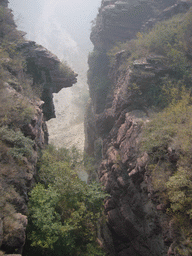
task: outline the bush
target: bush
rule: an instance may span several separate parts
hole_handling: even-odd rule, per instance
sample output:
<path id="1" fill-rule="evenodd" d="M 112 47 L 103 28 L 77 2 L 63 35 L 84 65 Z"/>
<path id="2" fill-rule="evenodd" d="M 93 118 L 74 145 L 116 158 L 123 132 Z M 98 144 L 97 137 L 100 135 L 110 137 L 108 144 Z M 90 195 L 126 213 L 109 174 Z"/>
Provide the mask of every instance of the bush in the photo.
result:
<path id="1" fill-rule="evenodd" d="M 177 171 L 169 180 L 166 184 L 168 192 L 169 199 L 171 203 L 171 207 L 170 207 L 173 212 L 181 215 L 185 215 L 189 216 L 190 219 L 192 219 L 192 175 L 190 171 L 190 170 L 183 169 L 183 167 L 179 167 Z"/>
<path id="2" fill-rule="evenodd" d="M 29 103 L 28 99 L 18 94 L 14 94 L 5 89 L 1 89 L 0 92 L 0 101 L 1 99 L 0 108 L 0 126 L 7 125 L 11 127 L 20 127 L 20 128 L 24 125 L 30 123 L 35 114 L 35 108 Z"/>
<path id="3" fill-rule="evenodd" d="M 4 126 L 0 128 L 0 140 L 9 146 L 11 148 L 8 150 L 8 154 L 9 154 L 15 158 L 17 159 L 21 159 L 23 156 L 31 158 L 33 154 L 33 150 L 34 142 L 30 139 L 24 136 L 22 132 L 20 131 L 16 131 L 12 130 L 5 126 Z"/>

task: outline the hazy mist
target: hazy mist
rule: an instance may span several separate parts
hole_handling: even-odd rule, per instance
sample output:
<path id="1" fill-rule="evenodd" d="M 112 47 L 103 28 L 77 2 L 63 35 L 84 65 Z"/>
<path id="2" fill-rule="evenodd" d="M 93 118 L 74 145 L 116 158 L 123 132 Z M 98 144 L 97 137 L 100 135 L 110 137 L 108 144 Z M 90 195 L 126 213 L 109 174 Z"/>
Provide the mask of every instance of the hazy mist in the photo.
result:
<path id="1" fill-rule="evenodd" d="M 56 112 L 56 119 L 53 119 L 48 122 L 48 126 L 50 137 L 50 142 L 59 147 L 64 146 L 71 146 L 74 144 L 82 150 L 84 146 L 83 108 L 84 106 L 83 99 L 88 97 L 88 88 L 86 82 L 87 60 L 88 52 L 92 50 L 92 45 L 89 39 L 91 28 L 91 22 L 96 16 L 101 0 L 24 0 L 9 0 L 9 6 L 13 11 L 18 28 L 23 31 L 27 32 L 26 38 L 35 41 L 45 47 L 60 58 L 60 60 L 65 60 L 79 75 L 77 84 L 71 88 L 61 90 L 61 92 L 54 96 L 54 100 Z"/>
<path id="2" fill-rule="evenodd" d="M 100 4 L 101 0 L 35 0 L 31 1 L 25 0 L 10 0 L 9 7 L 12 8 L 14 14 L 19 28 L 27 33 L 27 38 L 36 42 L 42 44 L 56 54 L 57 54 L 60 59 L 66 58 L 72 65 L 74 57 L 69 57 L 69 55 L 86 54 L 92 48 L 89 38 L 91 22 L 96 16 L 97 10 Z"/>

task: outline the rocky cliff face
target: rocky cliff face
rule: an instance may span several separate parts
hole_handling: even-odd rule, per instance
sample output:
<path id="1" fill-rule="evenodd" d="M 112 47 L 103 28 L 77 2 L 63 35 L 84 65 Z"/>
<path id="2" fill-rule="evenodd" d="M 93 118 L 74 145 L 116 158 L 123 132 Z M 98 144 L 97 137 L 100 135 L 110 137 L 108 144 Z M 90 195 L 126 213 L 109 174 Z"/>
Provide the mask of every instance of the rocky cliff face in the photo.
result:
<path id="1" fill-rule="evenodd" d="M 105 202 L 105 211 L 107 218 L 107 227 L 102 230 L 103 241 L 110 255 L 116 255 L 120 256 L 129 255 L 133 256 L 140 255 L 180 255 L 173 252 L 172 247 L 174 236 L 171 223 L 162 205 L 154 193 L 150 174 L 147 169 L 148 153 L 140 153 L 140 144 L 143 127 L 149 122 L 150 118 L 152 102 L 151 96 L 148 92 L 159 84 L 162 78 L 172 72 L 171 67 L 166 65 L 163 56 L 155 54 L 147 55 L 143 58 L 134 60 L 131 66 L 125 61 L 129 54 L 122 50 L 116 54 L 112 67 L 106 66 L 107 60 L 106 50 L 110 49 L 116 42 L 134 38 L 138 31 L 147 30 L 158 21 L 167 19 L 178 13 L 184 13 L 190 8 L 190 4 L 186 1 L 179 2 L 175 1 L 113 1 L 103 0 L 91 34 L 91 39 L 95 48 L 89 59 L 88 81 L 90 89 L 91 100 L 89 104 L 85 121 L 86 133 L 86 140 L 85 149 L 88 154 L 95 154 L 97 140 L 102 140 L 102 160 L 98 169 L 98 178 L 110 196 Z"/>
<path id="2" fill-rule="evenodd" d="M 116 43 L 128 40 L 134 38 L 145 22 L 156 17 L 160 14 L 163 9 L 176 3 L 176 0 L 164 1 L 161 0 L 157 1 L 149 1 L 141 0 L 143 1 L 131 0 L 124 1 L 108 0 L 103 0 L 100 7 L 98 15 L 93 26 L 92 32 L 90 38 L 93 43 L 95 48 L 102 49 L 108 49 Z"/>
<path id="3" fill-rule="evenodd" d="M 8 1 L 0 1 L 1 14 L 0 23 L 0 39 L 1 43 L 0 62 L 0 96 L 1 94 L 0 115 L 0 250 L 0 254 L 21 254 L 25 241 L 26 236 L 25 234 L 27 223 L 27 211 L 28 193 L 35 182 L 36 166 L 38 158 L 39 150 L 44 148 L 48 141 L 48 133 L 45 121 L 55 116 L 52 98 L 52 93 L 56 93 L 65 87 L 72 86 L 77 80 L 77 75 L 68 67 L 62 64 L 58 58 L 47 50 L 34 42 L 25 41 L 23 37 L 23 33 L 17 31 L 11 12 L 7 7 Z"/>

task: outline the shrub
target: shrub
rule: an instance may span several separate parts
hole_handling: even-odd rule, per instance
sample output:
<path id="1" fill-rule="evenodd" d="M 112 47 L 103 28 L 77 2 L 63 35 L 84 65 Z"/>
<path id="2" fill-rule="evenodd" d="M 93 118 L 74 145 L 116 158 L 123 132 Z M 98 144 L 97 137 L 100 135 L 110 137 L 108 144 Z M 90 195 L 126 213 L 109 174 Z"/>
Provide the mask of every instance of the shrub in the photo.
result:
<path id="1" fill-rule="evenodd" d="M 169 215 L 173 218 L 175 224 L 176 238 L 176 242 L 174 245 L 174 250 L 178 255 L 184 256 L 191 255 L 192 251 L 192 238 L 191 240 L 192 234 L 191 230 L 192 208 L 192 177 L 191 170 L 186 167 L 179 166 L 178 169 L 174 175 L 170 177 L 169 181 L 166 183 L 168 195 L 170 203 L 170 207 L 168 210 Z"/>
<path id="2" fill-rule="evenodd" d="M 20 71 L 23 67 L 24 65 L 25 59 L 17 49 L 17 45 L 22 42 L 24 41 L 23 37 L 22 32 L 18 31 L 14 22 L 12 12 L 8 9 L 2 6 L 0 6 L 0 18 L 1 22 L 0 27 L 0 38 L 1 46 L 0 55 L 1 59 L 0 64 L 1 64 L 2 74 L 7 72 L 5 71 L 7 70 L 13 74 L 15 74 Z"/>
<path id="3" fill-rule="evenodd" d="M 0 126 L 7 125 L 11 127 L 21 127 L 26 124 L 30 123 L 32 118 L 34 117 L 35 112 L 35 108 L 28 101 L 28 99 L 20 95 L 11 93 L 7 90 L 5 89 L 1 89 L 0 92 L 1 92 L 0 97 L 1 102 L 0 105 L 0 112 L 1 110 L 0 117 L 1 117 L 0 122 Z"/>
<path id="4" fill-rule="evenodd" d="M 31 245 L 34 246 L 39 246 L 43 248 L 53 248 L 53 244 L 57 241 L 58 237 L 59 230 L 61 229 L 61 225 L 59 217 L 59 215 L 55 214 L 55 207 L 58 202 L 59 198 L 57 193 L 54 188 L 50 187 L 47 189 L 41 184 L 37 184 L 31 193 L 31 196 L 29 205 L 30 213 L 35 224 L 34 223 L 35 230 L 31 232 L 30 237 L 31 240 L 33 241 Z"/>
<path id="5" fill-rule="evenodd" d="M 33 148 L 34 142 L 30 139 L 24 136 L 22 132 L 20 131 L 16 131 L 12 130 L 5 126 L 4 126 L 0 128 L 0 140 L 2 141 L 10 147 L 11 147 L 8 152 L 8 154 L 9 154 L 15 158 L 18 159 L 22 158 L 24 156 L 28 157 L 32 157 L 33 153 Z"/>
<path id="6" fill-rule="evenodd" d="M 190 171 L 188 170 L 183 169 L 183 167 L 179 167 L 177 171 L 169 180 L 166 184 L 168 191 L 169 201 L 170 199 L 171 205 L 171 210 L 175 213 L 181 214 L 184 215 L 188 215 L 191 220 L 192 218 L 192 175 Z"/>

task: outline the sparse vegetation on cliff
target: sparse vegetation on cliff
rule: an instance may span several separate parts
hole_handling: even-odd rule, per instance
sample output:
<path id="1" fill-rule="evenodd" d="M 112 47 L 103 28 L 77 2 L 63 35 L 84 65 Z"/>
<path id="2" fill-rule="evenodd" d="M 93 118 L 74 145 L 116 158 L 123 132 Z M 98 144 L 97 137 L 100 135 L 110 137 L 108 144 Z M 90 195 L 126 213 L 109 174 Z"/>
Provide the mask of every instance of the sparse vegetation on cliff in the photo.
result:
<path id="1" fill-rule="evenodd" d="M 191 114 L 192 106 L 191 97 L 190 93 L 186 91 L 182 93 L 180 100 L 175 100 L 165 109 L 154 117 L 146 127 L 143 136 L 143 149 L 149 154 L 150 158 L 148 169 L 152 178 L 152 182 L 155 193 L 159 195 L 160 202 L 164 203 L 168 214 L 173 220 L 175 226 L 176 238 L 176 243 L 174 246 L 175 251 L 181 255 L 189 255 L 192 253 L 191 249 L 192 243 L 190 238 L 191 236 L 191 218 L 192 186 L 191 161 L 192 163 L 191 154 L 191 145 L 192 141 L 191 128 L 192 118 Z"/>
<path id="2" fill-rule="evenodd" d="M 45 103 L 49 95 L 50 103 L 48 107 L 51 113 L 50 115 L 54 114 L 54 109 L 51 104 L 52 96 L 52 91 L 57 92 L 66 86 L 72 86 L 76 81 L 76 74 L 65 64 L 61 64 L 59 60 L 46 49 L 31 42 L 25 40 L 23 32 L 17 30 L 11 10 L 6 7 L 7 2 L 1 1 L 0 6 L 0 251 L 1 255 L 14 253 L 21 254 L 25 242 L 28 210 L 27 208 L 28 194 L 35 182 L 34 177 L 36 173 L 36 168 L 37 160 L 41 150 L 47 142 L 47 130 L 42 108 L 43 104 L 42 97 L 42 91 L 52 86 L 52 90 L 45 100 Z M 44 56 L 46 59 L 44 63 L 40 61 Z"/>
<path id="3" fill-rule="evenodd" d="M 30 183 L 31 176 L 33 176 L 34 170 L 32 166 L 35 164 L 36 158 L 36 153 L 34 150 L 34 141 L 30 138 L 25 136 L 23 132 L 21 131 L 22 127 L 30 123 L 36 112 L 35 106 L 30 102 L 25 93 L 28 89 L 30 85 L 23 71 L 25 68 L 25 58 L 17 48 L 20 43 L 24 42 L 23 33 L 17 30 L 13 18 L 12 12 L 6 7 L 0 6 L 0 86 L 0 213 L 1 231 L 0 245 L 3 251 L 8 252 L 18 252 L 23 245 L 25 238 L 25 233 L 26 223 L 22 219 L 27 212 L 27 207 L 25 206 L 28 189 L 27 183 Z"/>
<path id="4" fill-rule="evenodd" d="M 190 40 L 189 32 L 190 34 L 191 14 L 190 10 L 185 16 L 180 14 L 172 17 L 172 18 L 165 21 L 159 22 L 148 32 L 143 33 L 139 32 L 137 34 L 137 39 L 130 40 L 125 43 L 119 43 L 110 50 L 108 54 L 109 54 L 111 61 L 113 61 L 115 56 L 119 51 L 124 50 L 128 55 L 128 62 L 129 64 L 136 59 L 144 57 L 152 53 L 161 55 L 166 56 L 167 64 L 171 65 L 172 68 L 175 65 L 181 65 L 184 72 L 188 65 L 188 60 L 186 56 L 186 52 L 188 51 L 189 44 L 186 43 Z M 179 69 L 174 70 L 178 73 Z M 176 69 L 180 66 L 175 66 Z M 180 61 L 178 64 L 178 58 Z"/>
<path id="5" fill-rule="evenodd" d="M 107 55 L 109 59 L 110 74 L 114 80 L 113 95 L 106 94 L 112 98 L 112 107 L 106 105 L 102 113 L 97 113 L 95 120 L 96 124 L 89 122 L 95 129 L 95 142 L 104 127 L 109 123 L 104 123 L 110 115 L 115 119 L 114 124 L 106 135 L 102 133 L 103 145 L 103 160 L 99 168 L 99 178 L 111 194 L 111 198 L 107 200 L 106 207 L 112 235 L 119 238 L 120 242 L 114 244 L 118 255 L 151 255 L 175 255 L 183 256 L 192 255 L 191 225 L 192 211 L 192 200 L 191 145 L 192 102 L 191 93 L 192 64 L 191 59 L 192 53 L 191 43 L 192 11 L 190 1 L 180 1 L 171 7 L 166 9 L 156 17 L 149 20 L 145 25 L 146 30 L 134 31 L 134 35 L 126 42 L 121 39 L 123 28 L 121 18 L 117 21 L 117 17 L 113 15 L 116 7 L 108 5 L 106 0 L 106 11 L 101 9 L 95 26 L 92 32 L 95 45 L 102 52 L 103 48 L 108 50 Z M 121 225 L 126 223 L 138 232 L 139 236 L 134 240 L 138 242 L 142 232 L 133 218 L 140 219 L 138 212 L 141 206 L 142 223 L 143 227 L 147 224 L 144 234 L 146 242 L 148 237 L 151 242 L 157 233 L 162 237 L 163 250 L 156 249 L 147 242 L 150 248 L 148 252 L 140 248 L 131 248 L 132 242 L 125 245 L 124 238 L 119 235 L 123 229 L 128 242 L 131 233 Z M 119 29 L 121 43 L 117 42 L 110 50 L 108 46 L 113 44 L 108 40 L 109 36 L 112 41 L 118 37 L 118 33 L 113 33 Z M 121 157 L 121 170 L 118 170 L 114 164 L 114 159 L 119 153 Z M 156 219 L 155 224 L 152 220 L 153 213 L 149 218 L 148 204 L 153 205 Z M 136 198 L 138 194 L 142 197 L 141 201 L 137 198 L 138 205 L 134 207 L 135 201 L 131 203 L 132 198 Z M 141 128 L 137 122 L 139 113 L 142 117 Z M 153 233 L 147 232 L 148 226 L 153 226 Z M 119 8 L 119 16 L 127 11 Z M 116 18 L 114 24 L 110 23 L 113 17 Z M 133 28 L 133 24 L 129 23 L 130 32 Z M 169 5 L 168 0 L 160 2 Z M 137 148 L 137 144 L 141 139 L 142 143 Z M 133 234 L 130 241 L 137 235 Z M 146 195 L 147 203 L 143 201 Z M 131 188 L 126 184 L 132 183 Z M 114 25 L 114 32 L 110 29 Z M 161 1 L 153 1 L 157 4 Z M 122 252 L 119 243 L 123 247 Z M 90 86 L 94 86 L 94 81 Z M 90 143 L 94 144 L 90 138 Z M 114 201 L 118 205 L 113 205 Z M 120 194 L 122 189 L 124 193 Z"/>
<path id="6" fill-rule="evenodd" d="M 153 50 L 153 52 L 159 53 L 166 57 L 166 65 L 170 70 L 170 74 L 164 78 L 164 84 L 161 88 L 160 94 L 163 110 L 154 116 L 144 129 L 142 146 L 145 151 L 149 154 L 150 158 L 147 169 L 152 178 L 154 193 L 158 195 L 159 202 L 164 204 L 167 214 L 172 220 L 175 237 L 172 249 L 176 255 L 191 255 L 192 251 L 191 230 L 191 221 L 192 183 L 191 162 L 191 145 L 192 141 L 191 132 L 192 115 L 191 83 L 190 78 L 192 77 L 190 56 L 188 55 L 190 51 L 188 43 L 191 37 L 190 29 L 192 22 L 191 9 L 186 15 L 177 17 L 157 25 L 149 34 L 144 37 L 147 42 L 148 49 Z M 162 32 L 167 31 L 167 33 Z"/>

